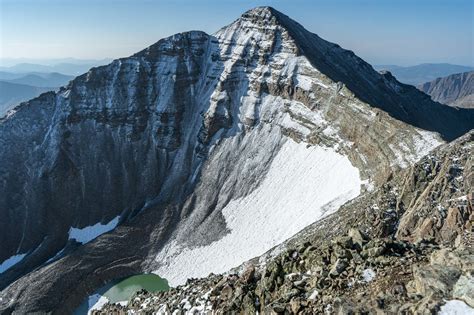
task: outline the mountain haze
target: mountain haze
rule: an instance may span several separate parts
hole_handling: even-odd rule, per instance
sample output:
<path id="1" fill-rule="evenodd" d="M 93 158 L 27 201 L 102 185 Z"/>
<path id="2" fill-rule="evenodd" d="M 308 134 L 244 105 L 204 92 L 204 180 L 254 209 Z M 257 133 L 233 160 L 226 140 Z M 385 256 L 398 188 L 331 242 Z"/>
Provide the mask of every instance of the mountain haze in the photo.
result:
<path id="1" fill-rule="evenodd" d="M 52 72 L 54 73 L 28 73 L 23 76 L 8 80 L 8 82 L 13 83 L 29 85 L 39 87 L 59 87 L 65 85 L 74 78 L 74 76 L 64 75 L 60 73 Z"/>
<path id="2" fill-rule="evenodd" d="M 17 105 L 21 102 L 26 101 L 37 96 L 46 91 L 52 90 L 52 88 L 39 87 L 9 82 L 0 81 L 0 117 L 4 116 L 7 112 L 10 109 Z"/>
<path id="3" fill-rule="evenodd" d="M 0 71 L 22 74 L 23 73 L 37 72 L 44 73 L 52 73 L 56 72 L 61 73 L 68 75 L 76 76 L 83 73 L 93 67 L 105 64 L 111 61 L 110 59 L 98 60 L 74 60 L 64 59 L 62 60 L 53 60 L 49 61 L 52 64 L 42 64 L 40 60 L 36 61 L 39 63 L 25 62 L 19 63 L 9 66 L 0 67 Z M 42 62 L 48 62 L 47 59 Z M 13 60 L 9 61 L 13 63 Z"/>
<path id="4" fill-rule="evenodd" d="M 20 74 L 0 71 L 0 117 L 6 114 L 7 111 L 22 102 L 38 96 L 42 93 L 55 90 L 61 86 L 66 84 L 75 77 L 65 75 L 58 73 L 30 73 Z"/>
<path id="5" fill-rule="evenodd" d="M 427 63 L 413 66 L 405 66 L 407 67 L 392 65 L 379 65 L 373 66 L 378 70 L 384 70 L 389 71 L 401 82 L 415 86 L 430 81 L 437 79 L 435 78 L 443 77 L 458 73 L 472 71 L 474 67 L 468 66 L 456 65 L 444 63 Z"/>

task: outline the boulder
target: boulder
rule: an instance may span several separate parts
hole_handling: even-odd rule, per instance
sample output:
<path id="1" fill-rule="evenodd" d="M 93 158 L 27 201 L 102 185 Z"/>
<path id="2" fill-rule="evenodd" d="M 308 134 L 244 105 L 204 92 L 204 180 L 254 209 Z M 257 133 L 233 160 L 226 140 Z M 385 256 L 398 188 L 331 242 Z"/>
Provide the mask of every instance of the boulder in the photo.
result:
<path id="1" fill-rule="evenodd" d="M 360 249 L 366 243 L 367 239 L 363 233 L 359 230 L 354 228 L 350 228 L 348 232 L 348 235 L 351 239 L 353 244 L 358 245 Z"/>
<path id="2" fill-rule="evenodd" d="M 454 286 L 453 291 L 453 297 L 457 299 L 463 300 L 467 304 L 472 307 L 474 308 L 474 275 L 471 273 L 465 275 L 461 275 L 458 280 Z"/>
<path id="3" fill-rule="evenodd" d="M 413 272 L 415 289 L 418 293 L 424 296 L 429 296 L 433 294 L 439 296 L 444 296 L 448 294 L 458 279 L 461 273 L 459 269 L 453 266 L 433 265 L 428 265 L 420 267 L 415 266 Z"/>
<path id="4" fill-rule="evenodd" d="M 336 260 L 336 261 L 330 270 L 329 274 L 332 276 L 337 276 L 343 272 L 347 267 L 349 264 L 347 260 L 348 259 L 340 258 Z"/>

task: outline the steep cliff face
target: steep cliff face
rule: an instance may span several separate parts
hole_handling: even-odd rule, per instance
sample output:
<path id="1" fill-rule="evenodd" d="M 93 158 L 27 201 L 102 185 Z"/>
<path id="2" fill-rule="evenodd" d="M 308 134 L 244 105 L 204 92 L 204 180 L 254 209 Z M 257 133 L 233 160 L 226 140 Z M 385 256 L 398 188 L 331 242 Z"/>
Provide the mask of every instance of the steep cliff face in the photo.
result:
<path id="1" fill-rule="evenodd" d="M 396 235 L 398 238 L 408 240 L 413 242 L 425 239 L 432 239 L 441 244 L 458 244 L 464 241 L 465 233 L 472 233 L 474 218 L 473 204 L 474 182 L 474 133 L 472 132 L 453 143 L 447 146 L 435 155 L 431 154 L 425 157 L 405 175 L 401 183 L 400 195 L 398 199 L 398 206 L 401 216 Z"/>
<path id="2" fill-rule="evenodd" d="M 431 96 L 432 100 L 442 103 L 463 108 L 474 108 L 474 71 L 470 71 L 451 75 L 418 85 L 418 89 Z"/>
<path id="3" fill-rule="evenodd" d="M 224 271 L 277 245 L 308 225 L 335 211 L 347 201 L 385 181 L 394 170 L 410 165 L 442 142 L 436 131 L 448 140 L 474 127 L 472 111 L 460 111 L 434 103 L 415 89 L 399 83 L 389 75 L 380 75 L 354 54 L 321 39 L 274 9 L 265 7 L 249 11 L 236 21 L 211 36 L 201 32 L 188 32 L 169 37 L 128 58 L 116 60 L 109 65 L 92 69 L 56 93 L 48 93 L 21 105 L 0 121 L 0 262 L 21 254 L 21 260 L 0 274 L 1 299 L 0 309 L 19 311 L 69 311 L 97 287 L 112 279 L 143 271 L 155 271 L 177 284 L 188 278 Z"/>
<path id="4" fill-rule="evenodd" d="M 7 219 L 1 221 L 1 260 L 14 253 L 27 253 L 39 247 L 54 247 L 56 252 L 65 246 L 70 228 L 80 228 L 100 222 L 105 223 L 119 216 L 123 219 L 132 216 L 159 195 L 162 202 L 179 201 L 192 189 L 191 176 L 200 162 L 200 152 L 204 153 L 204 140 L 198 135 L 207 133 L 198 115 L 207 107 L 216 83 L 207 77 L 218 75 L 218 63 L 210 62 L 216 49 L 209 36 L 203 33 L 196 32 L 178 35 L 161 42 L 128 59 L 118 60 L 107 66 L 96 68 L 76 79 L 56 94 L 49 93 L 19 107 L 2 121 L 0 135 L 3 149 L 0 154 L 3 181 L 0 208 Z"/>

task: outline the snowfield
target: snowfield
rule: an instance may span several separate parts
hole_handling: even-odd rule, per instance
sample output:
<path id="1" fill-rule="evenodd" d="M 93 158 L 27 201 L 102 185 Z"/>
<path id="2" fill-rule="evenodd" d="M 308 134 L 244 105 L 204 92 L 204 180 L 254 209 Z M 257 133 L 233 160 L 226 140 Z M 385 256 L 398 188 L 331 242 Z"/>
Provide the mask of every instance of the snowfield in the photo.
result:
<path id="1" fill-rule="evenodd" d="M 206 276 L 210 273 L 222 273 L 256 256 L 260 255 L 289 238 L 310 224 L 333 212 L 346 202 L 358 196 L 360 192 L 361 182 L 358 169 L 352 166 L 349 160 L 335 151 L 317 146 L 307 147 L 307 143 L 297 143 L 288 138 L 273 161 L 267 174 L 258 187 L 251 193 L 243 198 L 232 200 L 222 211 L 228 228 L 230 232 L 221 239 L 206 246 L 194 248 L 184 248 L 172 241 L 156 258 L 163 265 L 154 272 L 167 279 L 171 286 L 183 284 L 187 278 Z"/>
<path id="2" fill-rule="evenodd" d="M 96 223 L 95 225 L 89 226 L 82 228 L 75 228 L 71 227 L 69 231 L 69 240 L 75 240 L 80 243 L 85 244 L 91 241 L 101 235 L 114 229 L 118 225 L 120 216 L 119 215 L 106 224 Z"/>
<path id="3" fill-rule="evenodd" d="M 449 300 L 451 301 L 447 301 L 445 305 L 441 306 L 440 313 L 438 314 L 443 315 L 474 315 L 474 308 L 473 308 L 468 305 L 463 301 L 457 300 Z"/>
<path id="4" fill-rule="evenodd" d="M 4 261 L 0 264 L 0 274 L 4 272 L 10 268 L 14 265 L 21 261 L 26 255 L 27 254 L 19 254 L 11 257 Z"/>

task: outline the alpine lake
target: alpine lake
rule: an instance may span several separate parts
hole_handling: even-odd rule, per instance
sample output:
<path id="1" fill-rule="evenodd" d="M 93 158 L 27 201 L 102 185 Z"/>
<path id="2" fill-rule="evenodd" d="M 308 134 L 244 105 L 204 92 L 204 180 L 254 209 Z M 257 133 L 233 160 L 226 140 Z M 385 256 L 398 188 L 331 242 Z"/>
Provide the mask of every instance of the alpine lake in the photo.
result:
<path id="1" fill-rule="evenodd" d="M 105 297 L 109 303 L 128 302 L 136 292 L 144 289 L 150 292 L 168 291 L 170 288 L 166 280 L 154 274 L 139 274 L 115 281 L 104 286 L 91 295 L 78 307 L 74 313 L 76 315 L 80 315 L 87 314 L 97 303 Z"/>

